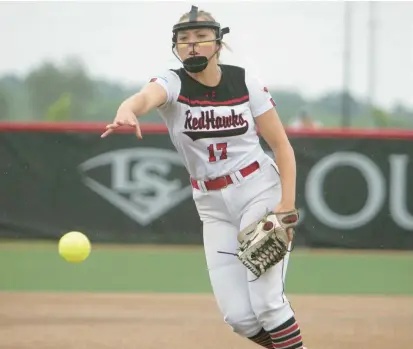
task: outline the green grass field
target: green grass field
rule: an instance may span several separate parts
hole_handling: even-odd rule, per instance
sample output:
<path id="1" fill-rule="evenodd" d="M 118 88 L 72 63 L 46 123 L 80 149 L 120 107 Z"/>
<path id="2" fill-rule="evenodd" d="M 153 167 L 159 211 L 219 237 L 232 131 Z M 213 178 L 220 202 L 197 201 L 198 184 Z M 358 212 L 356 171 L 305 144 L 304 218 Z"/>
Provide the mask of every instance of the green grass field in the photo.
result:
<path id="1" fill-rule="evenodd" d="M 93 250 L 88 260 L 80 264 L 68 264 L 58 254 L 56 244 L 36 243 L 0 243 L 0 291 L 48 291 L 147 292 L 200 293 L 211 292 L 202 248 L 169 248 L 118 246 L 93 246 Z M 296 294 L 358 294 L 413 295 L 413 253 L 407 253 L 335 251 L 330 252 L 313 250 L 309 251 L 295 249 L 292 253 L 289 264 L 286 286 L 286 292 Z"/>

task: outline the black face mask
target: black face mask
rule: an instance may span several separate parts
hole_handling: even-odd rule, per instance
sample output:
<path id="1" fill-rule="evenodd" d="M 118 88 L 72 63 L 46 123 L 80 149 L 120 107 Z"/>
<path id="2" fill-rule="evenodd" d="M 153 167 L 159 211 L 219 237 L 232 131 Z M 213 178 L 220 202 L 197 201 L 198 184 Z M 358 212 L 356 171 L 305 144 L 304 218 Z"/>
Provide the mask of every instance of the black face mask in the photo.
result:
<path id="1" fill-rule="evenodd" d="M 189 71 L 191 73 L 199 73 L 204 70 L 208 66 L 209 60 L 204 56 L 191 56 L 186 59 L 182 62 L 184 66 L 185 70 Z"/>
<path id="2" fill-rule="evenodd" d="M 207 57 L 205 56 L 191 56 L 182 62 L 184 67 L 188 72 L 195 73 L 199 73 L 206 69 L 208 65 L 209 61 Z"/>
<path id="3" fill-rule="evenodd" d="M 178 57 L 174 50 L 176 46 L 177 42 L 177 33 L 180 31 L 185 30 L 205 28 L 213 29 L 216 34 L 216 41 L 220 47 L 223 36 L 229 32 L 229 28 L 225 28 L 221 29 L 219 23 L 212 21 L 197 21 L 198 13 L 198 7 L 192 6 L 189 18 L 189 22 L 180 23 L 173 26 L 173 42 L 172 49 L 173 53 L 183 65 L 185 70 L 192 73 L 197 73 L 201 72 L 206 69 L 211 58 L 215 56 L 219 50 L 219 47 L 209 59 L 205 56 L 196 56 L 194 55 L 189 57 L 183 61 Z M 193 43 L 194 46 L 197 43 Z"/>
<path id="4" fill-rule="evenodd" d="M 208 65 L 210 60 L 218 53 L 219 49 L 219 47 L 215 52 L 209 59 L 205 56 L 198 56 L 194 55 L 187 58 L 183 61 L 173 52 L 176 57 L 183 63 L 184 69 L 191 73 L 199 73 L 206 69 Z"/>

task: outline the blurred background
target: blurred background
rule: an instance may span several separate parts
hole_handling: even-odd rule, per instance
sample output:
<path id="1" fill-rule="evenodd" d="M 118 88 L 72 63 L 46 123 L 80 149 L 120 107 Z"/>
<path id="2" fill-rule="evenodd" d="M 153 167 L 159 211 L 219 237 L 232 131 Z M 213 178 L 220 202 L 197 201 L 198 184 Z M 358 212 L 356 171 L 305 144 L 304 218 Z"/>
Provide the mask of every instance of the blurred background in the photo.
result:
<path id="1" fill-rule="evenodd" d="M 242 65 L 261 78 L 272 94 L 295 151 L 297 163 L 297 206 L 300 210 L 300 220 L 289 263 L 285 289 L 293 303 L 308 349 L 387 348 L 412 347 L 413 243 L 413 2 L 320 1 L 280 2 L 237 1 L 192 3 L 187 1 L 85 2 L 0 2 L 0 10 L 0 349 L 159 348 L 224 348 L 251 349 L 255 346 L 234 335 L 224 324 L 213 299 L 202 246 L 202 226 L 192 200 L 192 191 L 188 176 L 156 111 L 141 117 L 144 139 L 138 141 L 132 132 L 120 132 L 102 140 L 100 136 L 107 122 L 113 120 L 120 103 L 165 69 L 181 67 L 171 51 L 172 26 L 193 4 L 210 13 L 232 32 L 224 38 L 230 49 L 222 51 L 222 63 Z M 57 242 L 64 233 L 75 230 L 85 233 L 92 242 L 92 254 L 82 264 L 69 264 L 58 255 Z M 262 147 L 272 156 L 266 143 Z"/>
<path id="2" fill-rule="evenodd" d="M 225 38 L 231 50 L 223 53 L 223 63 L 243 65 L 258 74 L 271 90 L 276 100 L 280 114 L 285 124 L 294 127 L 305 125 L 332 127 L 343 125 L 366 128 L 413 128 L 413 4 L 409 2 L 216 2 L 198 2 L 199 7 L 208 11 L 224 26 L 229 26 L 232 32 Z M 181 66 L 171 51 L 171 28 L 181 15 L 190 9 L 191 2 L 38 2 L 1 2 L 0 27 L 2 39 L 2 53 L 0 59 L 0 120 L 7 121 L 111 121 L 121 100 L 138 90 L 152 76 L 166 69 Z M 141 122 L 162 122 L 155 111 L 146 117 Z"/>

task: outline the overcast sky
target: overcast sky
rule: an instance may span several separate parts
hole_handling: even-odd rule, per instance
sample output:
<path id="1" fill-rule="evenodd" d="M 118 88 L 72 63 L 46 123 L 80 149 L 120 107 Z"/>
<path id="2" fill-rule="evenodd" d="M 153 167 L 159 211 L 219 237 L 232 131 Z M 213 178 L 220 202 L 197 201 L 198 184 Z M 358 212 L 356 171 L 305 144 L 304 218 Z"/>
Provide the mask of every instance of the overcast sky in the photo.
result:
<path id="1" fill-rule="evenodd" d="M 0 36 L 1 40 L 0 75 L 7 73 L 25 74 L 31 69 L 45 60 L 58 62 L 71 55 L 81 56 L 91 75 L 129 84 L 135 84 L 147 81 L 150 76 L 166 69 L 178 67 L 179 63 L 171 52 L 171 29 L 182 13 L 190 10 L 191 2 L 102 2 L 0 2 Z M 234 52 L 224 52 L 223 57 L 224 63 L 242 64 L 256 73 L 271 87 L 294 89 L 310 97 L 317 96 L 329 90 L 341 88 L 343 82 L 344 2 L 274 2 L 209 2 L 193 3 L 212 13 L 223 26 L 229 26 L 232 32 L 224 38 Z M 399 100 L 413 107 L 413 2 L 378 2 L 376 6 L 377 29 L 375 102 L 384 106 L 390 106 Z M 369 2 L 352 2 L 351 68 L 350 87 L 352 92 L 366 98 L 368 91 L 368 40 Z"/>

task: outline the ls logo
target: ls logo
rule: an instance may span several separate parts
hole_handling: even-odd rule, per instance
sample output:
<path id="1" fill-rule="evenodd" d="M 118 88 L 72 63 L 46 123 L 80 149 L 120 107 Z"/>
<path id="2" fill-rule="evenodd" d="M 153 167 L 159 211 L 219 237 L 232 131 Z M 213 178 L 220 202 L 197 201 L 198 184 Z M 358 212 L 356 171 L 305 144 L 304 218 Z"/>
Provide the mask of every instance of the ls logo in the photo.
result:
<path id="1" fill-rule="evenodd" d="M 148 225 L 163 214 L 192 195 L 192 188 L 189 183 L 183 184 L 180 179 L 171 177 L 174 168 L 184 169 L 182 162 L 177 153 L 171 150 L 154 148 L 134 148 L 130 149 L 123 149 L 101 154 L 82 163 L 79 168 L 83 174 L 83 183 L 142 226 Z M 102 170 L 104 166 L 110 167 L 109 186 L 93 178 L 90 173 Z"/>

